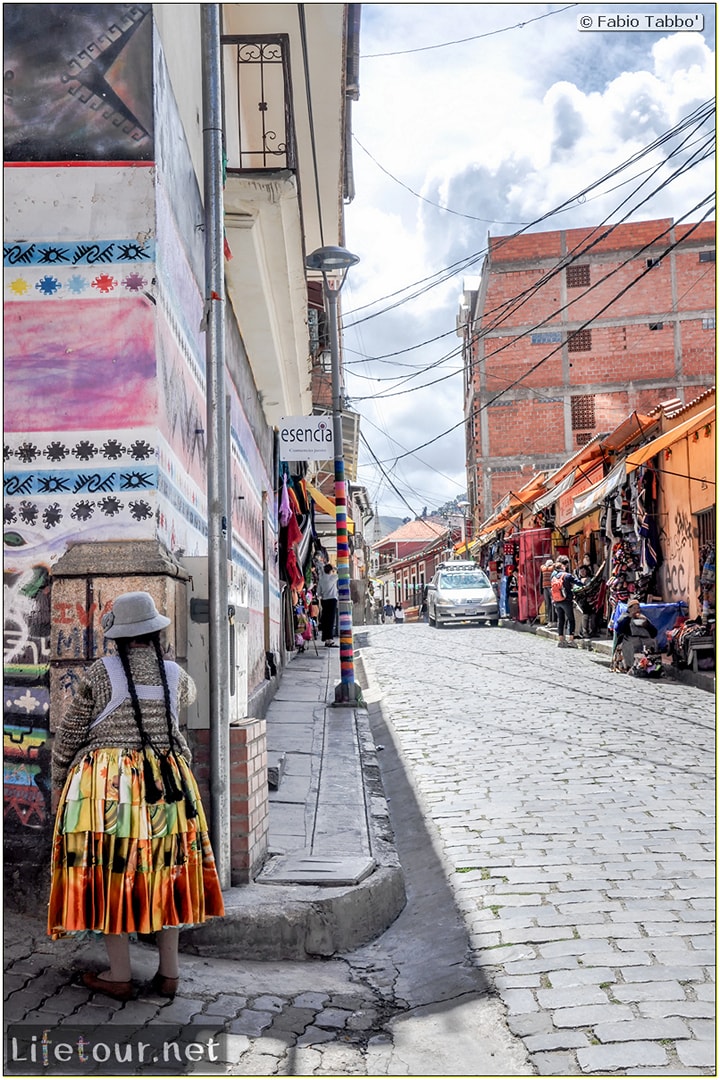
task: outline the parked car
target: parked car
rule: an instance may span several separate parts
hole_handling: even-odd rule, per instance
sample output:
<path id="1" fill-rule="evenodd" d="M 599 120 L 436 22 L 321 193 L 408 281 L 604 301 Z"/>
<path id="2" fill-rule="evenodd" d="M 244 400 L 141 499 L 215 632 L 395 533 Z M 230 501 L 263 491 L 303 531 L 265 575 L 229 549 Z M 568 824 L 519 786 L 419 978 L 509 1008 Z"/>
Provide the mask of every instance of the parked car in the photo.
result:
<path id="1" fill-rule="evenodd" d="M 455 623 L 484 622 L 497 627 L 499 619 L 498 599 L 493 587 L 484 571 L 472 562 L 449 561 L 440 565 L 429 586 L 427 593 L 428 621 L 431 626 L 440 627 Z"/>

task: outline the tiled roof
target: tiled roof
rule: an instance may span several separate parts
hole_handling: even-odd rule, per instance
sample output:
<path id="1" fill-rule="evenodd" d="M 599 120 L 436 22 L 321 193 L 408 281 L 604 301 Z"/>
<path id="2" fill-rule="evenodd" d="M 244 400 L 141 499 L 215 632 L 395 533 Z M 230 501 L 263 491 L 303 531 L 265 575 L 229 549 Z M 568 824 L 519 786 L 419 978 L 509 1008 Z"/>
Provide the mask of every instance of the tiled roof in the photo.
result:
<path id="1" fill-rule="evenodd" d="M 447 532 L 447 528 L 439 523 L 421 519 L 416 519 L 406 523 L 373 545 L 374 549 L 390 543 L 400 543 L 408 541 L 427 541 L 432 540 Z"/>

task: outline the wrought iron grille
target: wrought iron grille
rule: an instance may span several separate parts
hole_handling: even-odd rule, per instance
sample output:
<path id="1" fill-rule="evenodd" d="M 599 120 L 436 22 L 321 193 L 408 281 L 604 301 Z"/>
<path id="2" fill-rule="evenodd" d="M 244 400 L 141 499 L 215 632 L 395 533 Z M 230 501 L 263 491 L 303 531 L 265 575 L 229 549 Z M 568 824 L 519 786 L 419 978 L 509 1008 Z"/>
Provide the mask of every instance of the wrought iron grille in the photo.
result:
<path id="1" fill-rule="evenodd" d="M 259 36 L 228 36 L 222 38 L 225 94 L 225 134 L 229 172 L 250 172 L 296 168 L 296 157 L 288 35 Z"/>

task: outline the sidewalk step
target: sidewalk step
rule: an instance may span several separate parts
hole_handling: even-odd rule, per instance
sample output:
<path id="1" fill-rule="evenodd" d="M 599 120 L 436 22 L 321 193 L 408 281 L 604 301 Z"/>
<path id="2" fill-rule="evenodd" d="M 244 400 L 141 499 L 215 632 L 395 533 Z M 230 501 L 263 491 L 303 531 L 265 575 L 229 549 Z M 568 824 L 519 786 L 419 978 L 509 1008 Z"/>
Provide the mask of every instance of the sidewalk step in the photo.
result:
<path id="1" fill-rule="evenodd" d="M 290 884 L 346 886 L 359 884 L 375 870 L 377 864 L 373 858 L 368 856 L 341 856 L 335 857 L 298 852 L 273 859 L 264 867 L 257 880 L 261 884 Z"/>

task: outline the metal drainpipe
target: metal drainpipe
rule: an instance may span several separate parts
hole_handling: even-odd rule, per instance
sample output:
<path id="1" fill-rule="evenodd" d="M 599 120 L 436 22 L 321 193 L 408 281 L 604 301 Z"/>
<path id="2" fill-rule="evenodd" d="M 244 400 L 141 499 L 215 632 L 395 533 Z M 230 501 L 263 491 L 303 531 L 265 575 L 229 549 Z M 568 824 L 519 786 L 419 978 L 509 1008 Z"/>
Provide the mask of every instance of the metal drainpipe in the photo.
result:
<path id="1" fill-rule="evenodd" d="M 206 381 L 208 446 L 207 463 L 209 626 L 210 789 L 211 799 L 211 839 L 221 887 L 227 889 L 231 883 L 229 760 L 229 641 L 227 564 L 229 529 L 227 503 L 227 444 L 225 389 L 225 352 L 224 319 L 225 312 L 222 155 L 223 151 L 220 22 L 220 4 L 201 4 L 205 234 Z"/>

